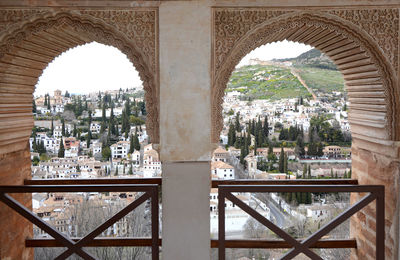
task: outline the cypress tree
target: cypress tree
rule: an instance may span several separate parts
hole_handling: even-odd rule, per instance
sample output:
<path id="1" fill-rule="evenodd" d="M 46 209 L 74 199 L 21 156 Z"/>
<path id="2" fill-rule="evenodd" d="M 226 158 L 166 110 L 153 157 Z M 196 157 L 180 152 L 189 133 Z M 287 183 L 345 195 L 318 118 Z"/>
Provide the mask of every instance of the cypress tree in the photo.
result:
<path id="1" fill-rule="evenodd" d="M 334 178 L 333 171 L 332 167 L 331 169 L 330 176 L 332 178 Z"/>
<path id="2" fill-rule="evenodd" d="M 132 166 L 131 164 L 128 172 L 129 175 L 133 175 Z"/>
<path id="3" fill-rule="evenodd" d="M 228 134 L 228 146 L 234 146 L 234 145 L 236 141 L 236 133 L 234 125 L 231 123 L 229 127 Z"/>
<path id="4" fill-rule="evenodd" d="M 265 116 L 263 128 L 264 135 L 265 139 L 267 139 L 269 135 L 269 127 L 268 118 L 269 117 Z"/>
<path id="5" fill-rule="evenodd" d="M 64 118 L 61 119 L 62 123 L 62 136 L 65 136 L 65 122 Z"/>
<path id="6" fill-rule="evenodd" d="M 309 164 L 308 169 L 308 174 L 307 178 L 310 179 L 312 178 L 311 173 L 311 167 Z"/>
<path id="7" fill-rule="evenodd" d="M 116 167 L 115 176 L 118 176 L 118 164 Z"/>
<path id="8" fill-rule="evenodd" d="M 63 138 L 61 137 L 60 143 L 60 147 L 58 153 L 58 157 L 60 158 L 64 158 L 65 151 L 63 143 Z"/>
<path id="9" fill-rule="evenodd" d="M 130 148 L 129 153 L 131 153 L 131 155 L 134 151 L 134 143 L 133 136 L 131 133 L 130 138 Z"/>
<path id="10" fill-rule="evenodd" d="M 279 158 L 279 172 L 282 173 L 284 172 L 284 158 L 285 160 L 284 156 L 285 158 L 284 154 L 284 150 L 282 146 L 281 149 L 281 150 Z"/>
<path id="11" fill-rule="evenodd" d="M 303 157 L 305 153 L 304 144 L 302 136 L 299 135 L 297 138 L 295 150 L 296 155 L 299 157 Z"/>
<path id="12" fill-rule="evenodd" d="M 348 178 L 351 179 L 352 177 L 352 169 L 350 169 L 348 174 Z"/>
<path id="13" fill-rule="evenodd" d="M 100 132 L 103 133 L 105 131 L 106 127 L 106 104 L 105 99 L 106 101 L 106 96 L 103 97 L 102 110 L 102 119 Z"/>
<path id="14" fill-rule="evenodd" d="M 51 123 L 51 136 L 55 135 L 54 134 L 54 125 L 53 118 L 52 116 Z"/>
<path id="15" fill-rule="evenodd" d="M 73 133 L 73 137 L 76 137 L 77 135 L 76 123 L 75 125 L 74 123 Z M 90 132 L 90 129 L 89 130 Z"/>
<path id="16" fill-rule="evenodd" d="M 287 173 L 288 173 L 288 159 L 286 153 L 283 154 L 284 158 L 284 172 Z"/>
<path id="17" fill-rule="evenodd" d="M 35 152 L 37 152 L 37 143 L 35 142 L 37 142 L 36 138 L 36 134 L 32 137 L 34 138 L 32 142 L 32 150 Z"/>
<path id="18" fill-rule="evenodd" d="M 91 130 L 89 129 L 87 137 L 87 148 L 90 148 L 90 144 L 92 136 Z"/>
<path id="19" fill-rule="evenodd" d="M 44 106 L 48 107 L 47 106 L 47 94 L 45 94 L 44 98 L 45 98 L 44 102 Z"/>
<path id="20" fill-rule="evenodd" d="M 245 161 L 244 162 L 245 154 L 245 146 L 243 146 L 245 145 L 241 146 L 240 161 L 241 164 L 244 165 Z"/>
<path id="21" fill-rule="evenodd" d="M 50 96 L 48 95 L 47 109 L 51 110 L 50 109 L 51 106 L 50 101 Z"/>
<path id="22" fill-rule="evenodd" d="M 240 117 L 240 114 L 239 111 L 236 115 L 235 122 L 235 129 L 237 132 L 241 132 L 239 131 L 241 130 L 239 117 Z"/>
<path id="23" fill-rule="evenodd" d="M 32 113 L 36 113 L 37 111 L 37 109 L 35 99 L 33 99 L 32 102 Z"/>
<path id="24" fill-rule="evenodd" d="M 136 128 L 135 132 L 133 145 L 135 150 L 140 151 L 140 143 L 138 137 L 137 130 Z"/>

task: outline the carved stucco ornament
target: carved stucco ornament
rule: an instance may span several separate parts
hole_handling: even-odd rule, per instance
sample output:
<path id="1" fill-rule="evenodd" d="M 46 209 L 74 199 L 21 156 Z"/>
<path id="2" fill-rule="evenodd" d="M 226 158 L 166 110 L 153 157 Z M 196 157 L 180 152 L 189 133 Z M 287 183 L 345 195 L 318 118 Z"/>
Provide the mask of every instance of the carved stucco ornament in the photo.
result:
<path id="1" fill-rule="evenodd" d="M 34 33 L 39 33 L 44 30 L 64 25 L 68 25 L 75 31 L 89 37 L 94 41 L 113 46 L 117 48 L 126 55 L 134 65 L 137 70 L 142 81 L 145 93 L 147 116 L 146 124 L 148 133 L 153 143 L 159 143 L 159 115 L 158 108 L 159 104 L 158 89 L 158 34 L 157 29 L 158 17 L 158 13 L 157 9 L 144 9 L 114 10 L 84 9 L 86 10 L 39 9 L 12 9 L 0 10 L 0 58 L 11 49 L 15 45 L 20 43 Z"/>
<path id="2" fill-rule="evenodd" d="M 213 56 L 212 116 L 212 142 L 217 143 L 223 126 L 222 109 L 224 90 L 235 67 L 243 57 L 256 48 L 268 43 L 284 39 L 274 39 L 272 35 L 278 35 L 289 28 L 298 28 L 305 25 L 316 28 L 326 28 L 352 40 L 362 48 L 372 60 L 376 67 L 384 86 L 383 90 L 385 94 L 387 112 L 386 117 L 388 135 L 390 139 L 394 137 L 394 111 L 397 106 L 396 95 L 394 88 L 397 81 L 395 70 L 396 63 L 391 63 L 389 57 L 397 60 L 396 55 L 386 55 L 379 46 L 379 42 L 385 40 L 378 40 L 379 34 L 374 37 L 367 32 L 356 23 L 352 23 L 332 14 L 320 12 L 287 11 L 242 9 L 230 8 L 214 8 Z M 395 15 L 390 23 L 398 23 L 398 16 Z M 397 54 L 398 50 L 394 45 L 389 50 Z M 396 25 L 386 26 L 396 31 Z M 398 32 L 394 35 L 386 35 L 386 37 L 396 37 Z M 380 10 L 369 10 L 374 13 Z"/>

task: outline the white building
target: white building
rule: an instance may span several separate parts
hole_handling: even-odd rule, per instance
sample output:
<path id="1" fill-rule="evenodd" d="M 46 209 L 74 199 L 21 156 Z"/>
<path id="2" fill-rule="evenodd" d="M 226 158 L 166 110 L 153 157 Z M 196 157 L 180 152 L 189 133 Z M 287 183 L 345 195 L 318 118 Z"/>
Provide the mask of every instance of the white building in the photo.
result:
<path id="1" fill-rule="evenodd" d="M 234 168 L 230 165 L 224 162 L 220 161 L 216 161 L 211 162 L 211 174 L 217 178 L 227 180 L 236 178 L 235 177 L 235 175 Z"/>
<path id="2" fill-rule="evenodd" d="M 159 156 L 157 151 L 153 149 L 152 144 L 151 144 L 144 146 L 143 166 L 143 176 L 147 178 L 152 177 L 154 177 L 161 173 L 161 161 L 159 160 Z"/>
<path id="3" fill-rule="evenodd" d="M 101 125 L 100 123 L 92 122 L 90 126 L 90 130 L 92 133 L 96 133 L 96 134 L 100 133 Z"/>
<path id="4" fill-rule="evenodd" d="M 127 141 L 120 141 L 110 146 L 112 158 L 126 158 L 128 154 L 130 146 L 130 143 Z"/>
<path id="5" fill-rule="evenodd" d="M 102 143 L 98 142 L 97 143 L 93 143 L 92 146 L 92 154 L 94 155 L 103 153 L 102 152 Z"/>

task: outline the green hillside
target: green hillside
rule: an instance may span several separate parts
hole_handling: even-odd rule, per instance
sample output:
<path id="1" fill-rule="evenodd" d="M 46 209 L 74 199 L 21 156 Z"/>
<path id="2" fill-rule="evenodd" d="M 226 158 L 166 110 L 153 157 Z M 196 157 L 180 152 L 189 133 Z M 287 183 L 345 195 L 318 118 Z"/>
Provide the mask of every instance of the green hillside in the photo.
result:
<path id="1" fill-rule="evenodd" d="M 267 65 L 250 65 L 248 66 L 244 66 L 234 71 L 229 81 L 227 91 L 233 91 L 235 90 L 241 92 L 246 98 L 255 99 L 267 99 L 276 100 L 284 98 L 289 98 L 309 95 L 308 92 L 302 85 L 295 76 L 290 73 L 290 69 Z"/>
<path id="2" fill-rule="evenodd" d="M 313 49 L 292 59 L 275 60 L 275 62 L 291 61 L 293 67 L 285 67 L 283 63 L 271 65 L 251 65 L 238 68 L 234 71 L 229 81 L 227 91 L 240 91 L 245 99 L 264 99 L 277 100 L 283 98 L 293 98 L 301 96 L 305 97 L 311 95 L 307 90 L 291 72 L 293 68 L 311 90 L 316 94 L 326 94 L 335 91 L 344 92 L 344 82 L 342 74 L 337 70 L 335 65 L 324 55 L 316 49 Z"/>
<path id="3" fill-rule="evenodd" d="M 312 88 L 315 93 L 321 92 L 322 93 L 332 93 L 330 92 L 335 91 L 344 92 L 344 80 L 342 75 L 339 71 L 335 70 L 317 68 L 313 67 L 303 66 L 296 66 L 296 70 L 297 70 L 300 76 L 306 83 L 310 88 Z"/>

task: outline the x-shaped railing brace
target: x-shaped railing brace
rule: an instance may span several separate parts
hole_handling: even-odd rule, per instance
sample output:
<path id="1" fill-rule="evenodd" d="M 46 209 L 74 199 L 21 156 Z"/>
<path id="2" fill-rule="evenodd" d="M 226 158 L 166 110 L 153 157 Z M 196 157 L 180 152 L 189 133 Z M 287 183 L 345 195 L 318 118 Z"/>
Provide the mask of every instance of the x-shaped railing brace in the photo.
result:
<path id="1" fill-rule="evenodd" d="M 376 240 L 377 240 L 377 259 L 384 259 L 384 186 L 368 186 L 370 187 L 374 187 L 370 194 L 364 197 L 359 201 L 348 209 L 343 212 L 319 230 L 303 241 L 299 242 L 273 223 L 232 194 L 233 189 L 239 192 L 252 192 L 252 190 L 247 189 L 251 186 L 219 186 L 218 208 L 219 218 L 219 260 L 225 260 L 225 198 L 227 198 L 251 216 L 283 239 L 294 247 L 281 258 L 281 260 L 286 260 L 294 258 L 298 254 L 303 253 L 311 258 L 311 259 L 322 260 L 322 258 L 308 248 L 311 246 L 321 238 L 371 202 L 376 199 L 377 209 L 376 208 L 377 220 L 377 234 Z M 324 190 L 322 186 L 319 187 L 315 186 L 309 186 L 305 188 L 312 188 L 311 192 L 320 192 Z M 253 186 L 253 192 L 261 192 L 263 186 Z M 297 186 L 296 188 L 304 192 L 301 186 Z M 333 186 L 329 186 L 327 191 L 331 190 Z M 287 188 L 286 192 L 291 192 L 293 191 Z M 343 188 L 348 188 L 352 186 L 347 186 Z M 282 186 L 277 189 L 283 188 Z"/>
<path id="2" fill-rule="evenodd" d="M 25 218 L 46 232 L 61 243 L 68 249 L 56 258 L 56 260 L 65 259 L 74 253 L 75 253 L 85 259 L 95 260 L 96 258 L 81 248 L 87 244 L 113 224 L 128 214 L 137 207 L 150 198 L 152 198 L 153 209 L 157 206 L 157 213 L 152 212 L 152 222 L 157 219 L 156 223 L 152 223 L 153 235 L 157 234 L 156 238 L 152 237 L 152 239 L 158 242 L 158 194 L 157 185 L 145 185 L 145 191 L 138 189 L 145 193 L 117 213 L 112 217 L 77 242 L 75 242 L 49 225 L 16 200 L 3 191 L 23 193 L 24 191 L 24 186 L 0 186 L 0 201 L 1 201 Z M 104 185 L 96 185 L 102 192 L 106 187 L 116 191 L 117 187 L 125 188 L 130 186 L 120 185 L 114 185 L 110 186 Z M 59 186 L 55 188 L 59 191 L 69 192 L 71 189 L 63 190 L 65 187 L 69 188 L 73 187 L 72 191 L 76 191 L 77 186 Z M 26 186 L 25 188 L 34 188 L 43 187 L 44 190 L 50 186 Z M 153 259 L 158 259 L 158 249 L 157 252 L 152 252 Z M 35 188 L 36 192 L 46 192 Z"/>

